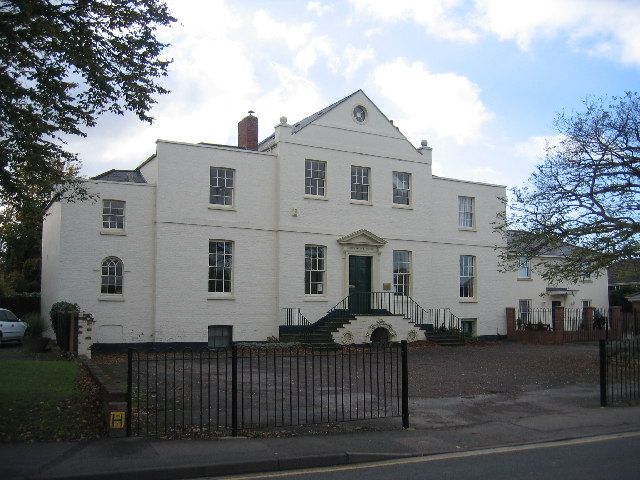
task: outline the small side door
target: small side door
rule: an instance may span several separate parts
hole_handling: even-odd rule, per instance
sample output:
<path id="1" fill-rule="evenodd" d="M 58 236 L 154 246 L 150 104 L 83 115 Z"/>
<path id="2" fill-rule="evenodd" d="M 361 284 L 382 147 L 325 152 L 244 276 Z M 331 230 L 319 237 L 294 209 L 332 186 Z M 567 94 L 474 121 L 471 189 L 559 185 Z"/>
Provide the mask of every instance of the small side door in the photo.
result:
<path id="1" fill-rule="evenodd" d="M 563 302 L 559 301 L 553 301 L 551 302 L 552 306 L 552 324 L 554 331 L 556 327 L 556 307 L 561 307 Z"/>

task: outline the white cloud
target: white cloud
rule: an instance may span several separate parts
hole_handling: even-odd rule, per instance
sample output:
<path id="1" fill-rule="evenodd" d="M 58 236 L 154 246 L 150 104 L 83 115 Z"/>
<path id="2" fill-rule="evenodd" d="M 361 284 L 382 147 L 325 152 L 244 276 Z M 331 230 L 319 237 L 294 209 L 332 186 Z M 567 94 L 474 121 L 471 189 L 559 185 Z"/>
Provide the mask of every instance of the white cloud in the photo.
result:
<path id="1" fill-rule="evenodd" d="M 537 40 L 548 38 L 560 38 L 579 51 L 631 65 L 640 65 L 640 31 L 637 27 L 640 23 L 640 2 L 617 0 L 602 1 L 598 0 L 475 0 L 472 5 L 461 0 L 396 0 L 392 2 L 385 0 L 350 0 L 356 14 L 368 16 L 382 23 L 410 21 L 422 26 L 428 33 L 442 39 L 474 43 L 483 33 L 495 36 L 502 40 L 515 42 L 524 52 L 530 50 Z"/>
<path id="2" fill-rule="evenodd" d="M 507 0 L 477 0 L 476 10 L 478 24 L 486 31 L 496 35 L 501 39 L 514 41 L 524 50 L 528 50 L 536 39 L 566 36 L 570 44 L 579 49 L 595 55 L 613 58 L 626 64 L 640 64 L 640 31 L 637 27 L 640 22 L 640 6 L 639 2 L 582 0 L 540 0 L 525 2 L 515 2 Z"/>
<path id="3" fill-rule="evenodd" d="M 337 63 L 334 53 L 334 48 L 333 43 L 327 36 L 318 36 L 320 37 L 315 37 L 301 49 L 297 52 L 294 58 L 294 65 L 304 73 L 306 74 L 310 67 L 312 67 L 316 62 L 319 56 L 322 56 L 326 58 L 330 70 L 334 72 L 337 70 Z"/>
<path id="4" fill-rule="evenodd" d="M 303 70 L 315 62 L 296 55 L 310 44 L 317 56 L 328 55 L 329 47 L 321 41 L 311 37 L 312 26 L 304 25 L 291 29 L 289 25 L 258 14 L 252 16 L 219 0 L 205 3 L 196 9 L 188 2 L 173 0 L 170 5 L 172 12 L 179 20 L 172 28 L 162 32 L 162 40 L 172 43 L 165 55 L 174 59 L 164 83 L 172 92 L 160 97 L 151 114 L 157 120 L 151 125 L 141 122 L 133 115 L 120 116 L 106 115 L 100 117 L 98 125 L 88 131 L 88 138 L 72 138 L 68 148 L 79 153 L 84 162 L 83 172 L 89 176 L 111 168 L 133 168 L 155 150 L 155 141 L 160 138 L 179 141 L 233 144 L 237 141 L 237 123 L 249 109 L 256 110 L 260 120 L 260 137 L 270 134 L 280 115 L 289 115 L 296 120 L 322 107 L 323 103 L 314 82 L 282 65 L 270 65 L 264 61 L 263 50 L 255 48 L 259 41 L 269 39 L 277 43 L 287 42 L 284 58 Z M 256 66 L 260 60 L 264 63 L 267 71 L 257 73 Z M 257 30 L 253 28 L 256 22 L 262 27 Z"/>
<path id="5" fill-rule="evenodd" d="M 554 146 L 559 144 L 564 137 L 561 133 L 556 135 L 540 136 L 531 136 L 524 141 L 516 144 L 514 148 L 513 156 L 523 159 L 530 164 L 537 164 L 541 162 L 545 154 L 547 145 Z"/>
<path id="6" fill-rule="evenodd" d="M 309 1 L 306 7 L 307 11 L 314 13 L 319 16 L 323 16 L 325 14 L 334 10 L 333 5 L 324 4 L 318 1 Z"/>
<path id="7" fill-rule="evenodd" d="M 358 14 L 368 15 L 379 21 L 386 22 L 413 21 L 424 27 L 426 31 L 436 36 L 450 40 L 466 42 L 475 42 L 478 36 L 474 29 L 464 25 L 464 18 L 459 18 L 459 13 L 460 0 L 396 0 L 392 1 L 386 0 L 349 0 Z"/>
<path id="8" fill-rule="evenodd" d="M 296 50 L 303 47 L 307 43 L 313 29 L 312 23 L 289 24 L 277 20 L 264 10 L 258 10 L 253 17 L 253 26 L 257 35 L 258 39 L 263 40 L 280 42 L 287 46 L 291 50 Z"/>
<path id="9" fill-rule="evenodd" d="M 381 95 L 390 100 L 400 115 L 395 122 L 413 142 L 418 143 L 420 139 L 436 137 L 453 139 L 459 144 L 464 144 L 478 138 L 485 123 L 493 117 L 480 98 L 480 88 L 466 77 L 453 73 L 431 73 L 422 62 L 409 63 L 405 60 L 399 58 L 392 62 L 377 67 L 372 74 L 372 82 Z"/>
<path id="10" fill-rule="evenodd" d="M 369 47 L 365 49 L 359 49 L 350 45 L 344 50 L 344 58 L 346 65 L 343 72 L 346 79 L 350 79 L 356 71 L 360 69 L 361 66 L 367 62 L 373 61 L 375 56 L 373 48 Z"/>
<path id="11" fill-rule="evenodd" d="M 276 124 L 280 116 L 286 116 L 290 124 L 324 107 L 324 103 L 314 82 L 294 72 L 285 66 L 277 64 L 272 64 L 272 68 L 278 79 L 278 87 L 262 95 L 256 104 L 257 110 L 261 117 L 267 124 L 269 129 Z"/>

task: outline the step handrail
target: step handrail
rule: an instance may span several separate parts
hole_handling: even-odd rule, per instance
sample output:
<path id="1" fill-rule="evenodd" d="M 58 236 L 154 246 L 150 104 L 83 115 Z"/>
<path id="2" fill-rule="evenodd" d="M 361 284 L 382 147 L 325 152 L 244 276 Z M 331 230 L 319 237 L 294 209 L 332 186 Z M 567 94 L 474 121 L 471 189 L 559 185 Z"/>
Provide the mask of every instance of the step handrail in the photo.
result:
<path id="1" fill-rule="evenodd" d="M 284 325 L 289 326 L 308 326 L 312 323 L 304 316 L 299 308 L 291 307 L 283 307 Z"/>
<path id="2" fill-rule="evenodd" d="M 435 332 L 456 332 L 464 342 L 464 333 L 462 327 L 461 319 L 451 312 L 450 308 L 424 308 L 410 296 L 387 291 L 388 292 L 363 292 L 353 293 L 345 297 L 333 307 L 319 320 L 312 325 L 325 323 L 329 321 L 333 312 L 344 311 L 350 315 L 363 314 L 389 313 L 393 315 L 403 315 L 405 319 L 417 326 L 432 325 Z"/>

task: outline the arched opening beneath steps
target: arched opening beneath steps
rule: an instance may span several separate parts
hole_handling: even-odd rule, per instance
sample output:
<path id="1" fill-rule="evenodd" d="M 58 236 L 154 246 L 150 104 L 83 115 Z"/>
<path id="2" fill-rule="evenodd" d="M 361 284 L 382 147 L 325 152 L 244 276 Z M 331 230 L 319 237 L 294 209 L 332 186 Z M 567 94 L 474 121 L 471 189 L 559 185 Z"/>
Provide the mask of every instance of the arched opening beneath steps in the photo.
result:
<path id="1" fill-rule="evenodd" d="M 372 333 L 370 339 L 372 343 L 388 343 L 390 340 L 390 334 L 388 330 L 383 327 L 377 327 Z"/>

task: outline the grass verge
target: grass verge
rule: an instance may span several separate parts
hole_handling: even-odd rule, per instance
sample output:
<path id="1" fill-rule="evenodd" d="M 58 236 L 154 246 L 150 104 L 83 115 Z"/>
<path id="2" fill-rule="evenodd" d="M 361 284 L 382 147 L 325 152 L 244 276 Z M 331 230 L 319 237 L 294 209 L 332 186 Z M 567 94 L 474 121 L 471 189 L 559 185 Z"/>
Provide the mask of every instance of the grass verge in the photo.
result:
<path id="1" fill-rule="evenodd" d="M 102 435 L 102 426 L 97 388 L 83 367 L 74 361 L 3 360 L 0 364 L 0 397 L 2 401 L 0 412 L 0 441 L 56 441 L 94 438 Z"/>

